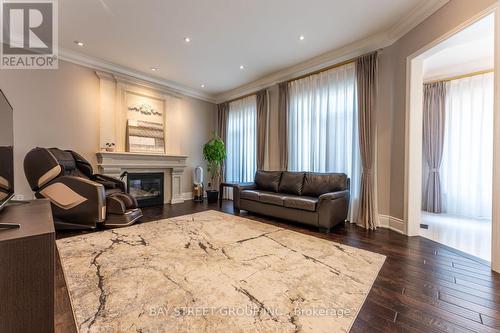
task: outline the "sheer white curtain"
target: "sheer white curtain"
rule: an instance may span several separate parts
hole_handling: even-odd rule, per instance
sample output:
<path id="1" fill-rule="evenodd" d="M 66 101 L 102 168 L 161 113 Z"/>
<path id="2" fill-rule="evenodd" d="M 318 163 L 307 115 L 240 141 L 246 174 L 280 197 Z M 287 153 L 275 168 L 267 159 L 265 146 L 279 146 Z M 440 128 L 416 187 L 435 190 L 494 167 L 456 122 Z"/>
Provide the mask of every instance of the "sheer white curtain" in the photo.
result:
<path id="1" fill-rule="evenodd" d="M 256 143 L 257 134 L 256 130 L 257 126 L 256 96 L 254 95 L 234 101 L 229 104 L 228 120 L 226 144 L 227 155 L 226 162 L 226 180 L 230 182 L 253 182 L 256 169 Z"/>
<path id="2" fill-rule="evenodd" d="M 493 121 L 493 73 L 489 73 L 447 82 L 446 116 L 444 150 L 441 168 L 441 175 L 444 213 L 476 218 L 491 219 L 492 207 Z"/>
<path id="3" fill-rule="evenodd" d="M 288 124 L 289 140 L 288 145 L 289 157 L 288 168 L 292 171 L 345 172 L 351 180 L 351 205 L 349 217 L 351 222 L 355 222 L 358 204 L 361 170 L 358 136 L 357 104 L 355 64 L 348 64 L 343 66 L 298 80 L 291 82 L 289 86 L 289 105 Z"/>

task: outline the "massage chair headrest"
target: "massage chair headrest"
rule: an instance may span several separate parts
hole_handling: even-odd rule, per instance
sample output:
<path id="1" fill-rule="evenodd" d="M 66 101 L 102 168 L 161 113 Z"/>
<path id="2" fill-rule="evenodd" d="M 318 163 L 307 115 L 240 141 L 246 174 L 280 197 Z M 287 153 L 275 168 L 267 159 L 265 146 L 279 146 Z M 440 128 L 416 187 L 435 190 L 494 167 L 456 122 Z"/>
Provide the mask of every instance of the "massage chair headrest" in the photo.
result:
<path id="1" fill-rule="evenodd" d="M 88 178 L 92 176 L 92 166 L 80 155 L 71 151 L 66 151 L 56 148 L 43 148 L 37 147 L 28 152 L 24 160 L 24 168 L 26 177 L 30 186 L 33 191 L 37 191 L 44 185 L 57 177 L 64 175 L 71 175 Z"/>

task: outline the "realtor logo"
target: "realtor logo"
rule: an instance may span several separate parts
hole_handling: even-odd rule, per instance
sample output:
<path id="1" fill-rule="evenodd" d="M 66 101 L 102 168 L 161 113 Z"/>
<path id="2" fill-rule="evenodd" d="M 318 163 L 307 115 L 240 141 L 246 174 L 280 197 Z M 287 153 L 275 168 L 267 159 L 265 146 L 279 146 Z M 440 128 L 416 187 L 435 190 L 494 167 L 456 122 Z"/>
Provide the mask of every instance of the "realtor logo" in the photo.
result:
<path id="1" fill-rule="evenodd" d="M 58 61 L 57 0 L 33 0 L 29 1 L 11 0 L 4 0 L 1 5 L 1 15 L 2 19 L 1 36 L 1 59 L 0 68 L 5 69 L 53 69 L 58 68 Z"/>

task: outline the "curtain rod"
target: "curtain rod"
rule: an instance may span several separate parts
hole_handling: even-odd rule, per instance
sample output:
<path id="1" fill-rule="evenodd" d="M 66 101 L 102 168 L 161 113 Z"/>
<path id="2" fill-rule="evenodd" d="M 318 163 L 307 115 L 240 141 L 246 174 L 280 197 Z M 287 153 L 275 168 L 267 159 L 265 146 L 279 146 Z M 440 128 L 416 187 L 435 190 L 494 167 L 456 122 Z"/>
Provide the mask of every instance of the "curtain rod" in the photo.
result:
<path id="1" fill-rule="evenodd" d="M 442 79 L 437 80 L 433 80 L 424 82 L 424 84 L 428 84 L 442 82 L 447 82 L 461 79 L 490 73 L 494 72 L 494 69 L 490 69 L 486 70 L 478 71 L 466 74 L 456 76 Z"/>
<path id="2" fill-rule="evenodd" d="M 227 101 L 221 103 L 229 103 L 242 99 L 249 97 L 253 95 L 257 95 L 257 93 L 261 90 L 267 89 L 268 88 L 264 88 L 257 91 L 240 96 Z"/>
<path id="3" fill-rule="evenodd" d="M 288 83 L 293 81 L 298 80 L 327 71 L 336 68 L 355 62 L 359 59 L 369 54 L 375 53 L 379 53 L 384 49 L 380 48 L 375 51 L 360 55 L 349 59 L 342 62 L 331 65 L 303 75 L 284 81 L 282 82 L 286 82 Z"/>
<path id="4" fill-rule="evenodd" d="M 360 57 L 356 57 L 333 65 L 328 66 L 312 72 L 302 75 L 285 81 L 283 81 L 288 83 L 294 81 L 298 80 L 314 75 L 330 70 L 336 68 L 355 62 Z"/>

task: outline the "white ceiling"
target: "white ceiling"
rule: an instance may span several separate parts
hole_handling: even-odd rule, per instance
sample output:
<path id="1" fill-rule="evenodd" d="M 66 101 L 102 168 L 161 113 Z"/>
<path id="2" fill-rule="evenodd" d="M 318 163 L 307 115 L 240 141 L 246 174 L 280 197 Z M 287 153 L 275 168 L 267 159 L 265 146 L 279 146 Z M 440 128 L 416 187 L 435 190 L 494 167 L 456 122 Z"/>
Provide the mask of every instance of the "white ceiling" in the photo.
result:
<path id="1" fill-rule="evenodd" d="M 436 0 L 301 0 L 102 0 L 59 0 L 59 22 L 60 48 L 68 53 L 84 55 L 89 59 L 107 62 L 159 80 L 214 96 L 329 51 L 389 30 L 403 18 L 426 3 L 440 1 Z M 83 41 L 86 45 L 82 48 L 74 44 L 75 40 Z M 183 41 L 186 35 L 192 39 L 189 45 Z M 303 41 L 298 40 L 300 35 L 306 36 Z M 150 67 L 155 67 L 159 70 L 153 73 Z M 238 68 L 244 64 L 244 71 Z M 200 88 L 203 83 L 207 88 Z"/>
<path id="2" fill-rule="evenodd" d="M 429 51 L 430 56 L 425 59 L 423 63 L 424 69 L 424 80 L 429 81 L 452 77 L 484 70 L 489 70 L 494 68 L 494 16 L 490 15 L 473 24 L 444 41 Z"/>

